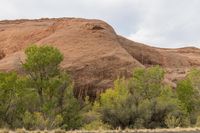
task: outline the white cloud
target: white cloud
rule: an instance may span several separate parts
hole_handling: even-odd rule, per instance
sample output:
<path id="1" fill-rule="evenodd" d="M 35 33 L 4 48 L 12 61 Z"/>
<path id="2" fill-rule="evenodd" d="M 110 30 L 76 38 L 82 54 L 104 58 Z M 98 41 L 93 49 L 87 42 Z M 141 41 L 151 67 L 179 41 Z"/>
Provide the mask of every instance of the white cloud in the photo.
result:
<path id="1" fill-rule="evenodd" d="M 14 17 L 16 15 L 17 11 L 14 4 L 10 1 L 9 0 L 7 1 L 3 1 L 2 5 L 1 3 L 0 6 L 0 18 L 5 18 L 3 19 Z"/>
<path id="2" fill-rule="evenodd" d="M 199 39 L 200 31 L 200 17 L 199 19 L 198 14 L 200 11 L 199 7 L 200 5 L 200 1 L 196 0 L 156 0 L 151 0 L 152 3 L 149 3 L 149 6 L 147 2 L 142 4 L 142 9 L 144 9 L 139 12 L 143 16 L 142 20 L 139 24 L 137 31 L 132 33 L 127 37 L 131 39 L 149 44 L 156 46 L 165 47 L 179 47 L 193 45 L 200 47 L 200 37 Z M 144 0 L 140 0 L 143 1 L 144 3 Z"/>
<path id="3" fill-rule="evenodd" d="M 200 19 L 199 15 L 200 9 L 200 0 L 1 0 L 0 9 L 0 19 L 7 19 L 30 18 L 55 17 L 73 17 L 94 18 L 101 19 L 106 21 L 114 27 L 118 34 L 121 34 L 133 40 L 161 47 L 178 47 L 190 45 L 200 46 Z"/>

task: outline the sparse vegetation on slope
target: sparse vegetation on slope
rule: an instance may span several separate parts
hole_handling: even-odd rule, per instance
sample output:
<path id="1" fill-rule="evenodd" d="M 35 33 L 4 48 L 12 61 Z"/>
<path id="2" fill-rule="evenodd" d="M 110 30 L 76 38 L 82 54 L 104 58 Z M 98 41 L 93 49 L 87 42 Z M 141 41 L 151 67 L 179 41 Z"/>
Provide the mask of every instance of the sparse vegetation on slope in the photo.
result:
<path id="1" fill-rule="evenodd" d="M 0 72 L 0 128 L 12 128 L 10 129 L 24 128 L 31 130 L 39 129 L 42 130 L 46 129 L 51 130 L 58 128 L 69 130 L 81 129 L 86 130 L 105 130 L 126 129 L 132 129 L 145 128 L 149 129 L 160 128 L 191 127 L 199 127 L 200 105 L 200 84 L 200 70 L 196 69 L 191 70 L 189 74 L 184 79 L 179 81 L 176 88 L 172 89 L 170 86 L 163 82 L 165 73 L 164 69 L 158 66 L 143 68 L 135 68 L 132 75 L 129 79 L 119 78 L 114 82 L 114 87 L 109 89 L 102 93 L 97 98 L 90 101 L 90 97 L 77 97 L 74 95 L 73 82 L 65 71 L 60 68 L 60 64 L 63 59 L 63 55 L 58 49 L 51 46 L 44 45 L 40 46 L 32 45 L 25 50 L 26 57 L 25 61 L 21 64 L 24 71 L 23 75 L 15 72 Z"/>
<path id="2" fill-rule="evenodd" d="M 101 92 L 113 86 L 113 82 L 119 75 L 128 78 L 132 75 L 132 68 L 159 65 L 167 69 L 168 71 L 165 81 L 176 87 L 176 81 L 182 78 L 187 74 L 187 70 L 195 66 L 200 66 L 200 49 L 190 47 L 178 49 L 164 49 L 152 47 L 150 46 L 132 41 L 117 35 L 113 28 L 105 22 L 99 20 L 75 18 L 64 18 L 50 19 L 44 18 L 46 19 L 30 20 L 26 20 L 0 21 L 0 70 L 4 71 L 21 70 L 19 66 L 20 62 L 24 60 L 25 56 L 24 51 L 29 45 L 34 43 L 38 45 L 49 44 L 59 49 L 63 54 L 63 60 L 61 64 L 61 68 L 69 70 L 69 72 L 74 82 L 74 89 L 76 93 L 76 96 L 84 96 L 88 95 L 91 97 L 95 98 L 96 94 Z"/>

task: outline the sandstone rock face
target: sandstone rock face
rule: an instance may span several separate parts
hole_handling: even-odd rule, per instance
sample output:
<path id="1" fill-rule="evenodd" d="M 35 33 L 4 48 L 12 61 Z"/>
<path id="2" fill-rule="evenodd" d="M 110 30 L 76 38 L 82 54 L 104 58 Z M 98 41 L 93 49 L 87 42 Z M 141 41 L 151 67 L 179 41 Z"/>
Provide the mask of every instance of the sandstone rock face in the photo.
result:
<path id="1" fill-rule="evenodd" d="M 5 56 L 5 55 L 4 51 L 0 50 L 0 60 L 4 58 Z"/>
<path id="2" fill-rule="evenodd" d="M 62 68 L 68 70 L 74 80 L 76 95 L 88 95 L 93 96 L 107 88 L 112 86 L 113 80 L 121 76 L 130 77 L 134 67 L 146 67 L 154 65 L 160 65 L 164 67 L 168 73 L 165 80 L 173 85 L 176 78 L 180 78 L 184 76 L 189 68 L 195 66 L 200 66 L 200 50 L 196 48 L 165 49 L 152 47 L 129 40 L 116 34 L 113 28 L 105 22 L 98 20 L 79 19 L 71 18 L 61 18 L 59 19 L 50 19 L 26 20 L 0 21 L 0 70 L 3 71 L 20 70 L 20 63 L 24 60 L 25 56 L 23 51 L 28 46 L 32 44 L 43 45 L 51 45 L 59 48 L 64 55 L 64 60 L 61 65 Z"/>

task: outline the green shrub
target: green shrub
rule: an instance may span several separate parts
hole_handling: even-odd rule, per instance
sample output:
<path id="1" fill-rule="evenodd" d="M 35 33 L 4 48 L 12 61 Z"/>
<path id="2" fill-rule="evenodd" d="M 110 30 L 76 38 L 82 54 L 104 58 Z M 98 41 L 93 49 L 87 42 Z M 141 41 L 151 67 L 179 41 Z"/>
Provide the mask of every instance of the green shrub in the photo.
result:
<path id="1" fill-rule="evenodd" d="M 169 129 L 170 128 L 180 127 L 181 123 L 181 119 L 170 114 L 169 113 L 165 119 L 165 123 Z"/>
<path id="2" fill-rule="evenodd" d="M 164 77 L 164 71 L 159 67 L 154 67 L 145 69 L 141 68 L 135 70 L 133 76 L 130 80 L 119 79 L 115 81 L 113 89 L 109 89 L 100 95 L 100 99 L 97 103 L 97 112 L 101 113 L 101 118 L 103 122 L 110 124 L 114 128 L 121 127 L 122 129 L 129 128 L 156 128 L 167 127 L 165 123 L 165 119 L 169 114 L 173 114 L 174 116 L 182 118 L 186 116 L 185 110 L 182 104 L 170 87 L 164 85 L 162 81 Z"/>
<path id="3" fill-rule="evenodd" d="M 195 126 L 198 127 L 200 127 L 200 116 L 198 116 L 197 119 Z"/>
<path id="4" fill-rule="evenodd" d="M 129 94 L 127 89 L 126 84 L 124 79 L 119 79 L 115 81 L 114 85 L 114 89 L 107 89 L 105 93 L 101 94 L 99 104 L 99 111 L 102 116 L 102 120 L 106 123 L 108 123 L 114 127 L 115 128 L 120 127 L 124 128 L 125 127 L 130 123 L 129 119 L 132 113 L 132 109 L 127 102 L 127 99 Z"/>
<path id="5" fill-rule="evenodd" d="M 85 130 L 108 130 L 112 128 L 107 124 L 106 124 L 99 120 L 95 120 L 97 121 L 94 121 L 88 124 L 85 124 L 82 129 Z"/>

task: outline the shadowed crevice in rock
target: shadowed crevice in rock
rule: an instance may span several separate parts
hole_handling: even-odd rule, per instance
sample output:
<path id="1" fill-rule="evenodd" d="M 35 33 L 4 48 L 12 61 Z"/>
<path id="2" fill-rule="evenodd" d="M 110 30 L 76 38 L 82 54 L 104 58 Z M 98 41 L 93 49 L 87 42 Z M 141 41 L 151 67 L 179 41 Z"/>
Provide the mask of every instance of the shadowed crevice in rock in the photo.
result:
<path id="1" fill-rule="evenodd" d="M 91 29 L 94 30 L 103 30 L 104 28 L 98 25 L 96 25 Z"/>
<path id="2" fill-rule="evenodd" d="M 4 51 L 2 50 L 0 50 L 0 60 L 3 59 L 6 55 Z"/>

